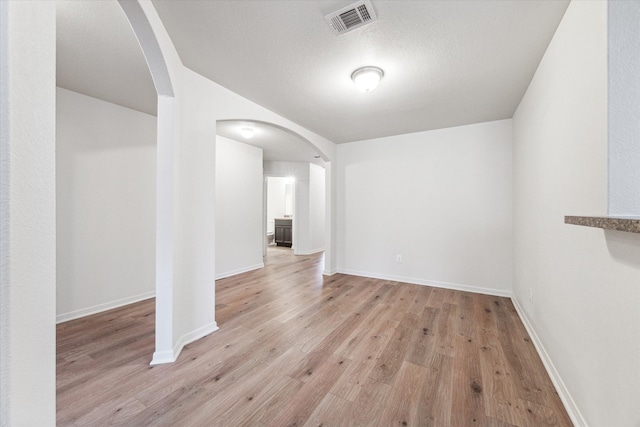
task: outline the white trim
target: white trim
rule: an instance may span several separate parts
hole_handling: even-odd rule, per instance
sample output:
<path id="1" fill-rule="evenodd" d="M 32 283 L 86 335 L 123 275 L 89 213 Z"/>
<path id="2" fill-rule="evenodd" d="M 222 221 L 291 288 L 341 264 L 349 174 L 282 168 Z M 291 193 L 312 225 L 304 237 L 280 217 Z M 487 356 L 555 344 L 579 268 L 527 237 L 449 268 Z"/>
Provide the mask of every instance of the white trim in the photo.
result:
<path id="1" fill-rule="evenodd" d="M 262 268 L 264 268 L 264 263 L 260 263 L 252 266 L 246 267 L 244 267 L 226 272 L 221 273 L 216 275 L 215 280 L 221 279 L 251 271 L 256 270 Z"/>
<path id="2" fill-rule="evenodd" d="M 331 276 L 339 272 L 336 270 L 323 270 L 322 274 L 325 276 Z"/>
<path id="3" fill-rule="evenodd" d="M 176 361 L 184 346 L 216 331 L 219 329 L 215 321 L 209 324 L 183 335 L 176 343 L 171 351 L 154 352 L 152 360 L 149 365 L 153 366 L 163 364 L 172 363 Z"/>
<path id="4" fill-rule="evenodd" d="M 175 350 L 170 351 L 154 352 L 152 360 L 149 365 L 153 366 L 162 364 L 173 363 L 178 358 L 175 354 Z"/>
<path id="5" fill-rule="evenodd" d="M 357 271 L 348 269 L 338 269 L 337 272 L 344 274 L 379 279 L 428 286 L 483 294 L 512 298 L 512 292 L 498 289 L 488 288 L 470 285 L 464 285 L 445 282 L 434 281 L 401 276 L 388 275 Z"/>
<path id="6" fill-rule="evenodd" d="M 294 255 L 310 255 L 325 251 L 324 250 L 324 247 L 320 248 L 319 248 L 308 251 L 304 251 L 298 252 L 296 253 L 294 250 Z"/>
<path id="7" fill-rule="evenodd" d="M 76 310 L 66 313 L 58 314 L 56 317 L 56 324 L 99 313 L 117 308 L 145 300 L 155 297 L 155 290 L 141 294 L 124 298 L 110 302 L 104 303 L 81 309 Z"/>
<path id="8" fill-rule="evenodd" d="M 514 294 L 511 298 L 515 308 L 531 339 L 545 367 L 548 374 L 551 379 L 566 410 L 573 424 L 578 427 L 587 427 L 587 424 L 578 407 L 572 397 L 555 367 L 552 361 L 520 304 Z"/>

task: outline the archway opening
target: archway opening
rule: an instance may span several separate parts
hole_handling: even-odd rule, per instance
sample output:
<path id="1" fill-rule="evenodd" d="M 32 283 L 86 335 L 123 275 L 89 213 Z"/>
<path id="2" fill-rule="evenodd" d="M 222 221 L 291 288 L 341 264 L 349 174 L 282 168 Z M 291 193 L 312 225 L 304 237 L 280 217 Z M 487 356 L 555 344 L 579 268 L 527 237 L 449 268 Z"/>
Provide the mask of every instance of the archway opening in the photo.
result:
<path id="1" fill-rule="evenodd" d="M 270 244 L 291 248 L 297 256 L 326 251 L 325 244 L 326 182 L 328 178 L 324 169 L 326 156 L 308 140 L 295 132 L 278 125 L 261 121 L 240 119 L 236 120 L 218 120 L 217 126 L 216 173 L 216 278 L 221 278 L 264 267 L 262 257 L 266 256 Z M 296 182 L 287 186 L 287 180 Z M 287 198 L 287 188 L 291 191 Z M 274 178 L 270 185 L 269 178 Z"/>

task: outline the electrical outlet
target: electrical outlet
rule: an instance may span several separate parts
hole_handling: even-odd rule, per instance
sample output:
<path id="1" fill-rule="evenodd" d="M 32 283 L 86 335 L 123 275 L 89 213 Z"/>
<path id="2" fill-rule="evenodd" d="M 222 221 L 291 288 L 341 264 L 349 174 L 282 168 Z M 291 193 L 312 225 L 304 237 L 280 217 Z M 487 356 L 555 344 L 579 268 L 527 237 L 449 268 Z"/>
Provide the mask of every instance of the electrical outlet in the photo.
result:
<path id="1" fill-rule="evenodd" d="M 402 263 L 402 256 L 401 254 L 397 254 L 396 257 L 396 263 Z"/>
<path id="2" fill-rule="evenodd" d="M 529 300 L 532 304 L 533 302 L 533 289 L 531 288 L 529 288 Z"/>

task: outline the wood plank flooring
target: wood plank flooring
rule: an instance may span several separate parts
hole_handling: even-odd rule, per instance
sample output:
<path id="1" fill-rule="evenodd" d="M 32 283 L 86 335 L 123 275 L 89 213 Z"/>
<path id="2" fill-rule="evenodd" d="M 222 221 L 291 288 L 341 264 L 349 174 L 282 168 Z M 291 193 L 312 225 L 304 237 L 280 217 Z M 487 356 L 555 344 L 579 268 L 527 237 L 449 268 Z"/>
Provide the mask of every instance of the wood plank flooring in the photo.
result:
<path id="1" fill-rule="evenodd" d="M 344 275 L 321 277 L 322 255 L 294 257 L 289 249 L 270 249 L 265 268 L 216 282 L 216 319 L 221 330 L 185 347 L 176 364 L 149 367 L 154 347 L 154 299 L 57 325 L 57 421 L 60 426 L 148 425 L 169 426 L 566 426 L 572 425 L 510 299 Z"/>

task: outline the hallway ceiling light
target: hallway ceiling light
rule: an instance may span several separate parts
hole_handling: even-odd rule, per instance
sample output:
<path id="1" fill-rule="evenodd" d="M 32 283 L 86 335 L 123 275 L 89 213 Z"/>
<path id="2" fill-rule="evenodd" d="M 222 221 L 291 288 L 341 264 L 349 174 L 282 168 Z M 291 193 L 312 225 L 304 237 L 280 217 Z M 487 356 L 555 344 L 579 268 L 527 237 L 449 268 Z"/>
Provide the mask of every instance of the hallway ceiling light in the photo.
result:
<path id="1" fill-rule="evenodd" d="M 362 67 L 356 70 L 352 73 L 351 78 L 354 82 L 357 88 L 363 92 L 367 93 L 375 89 L 384 75 L 383 70 L 378 67 L 372 66 L 365 66 L 367 67 Z"/>
<path id="2" fill-rule="evenodd" d="M 254 129 L 249 127 L 244 127 L 241 129 L 241 133 L 244 138 L 249 139 L 253 137 L 254 135 Z"/>

